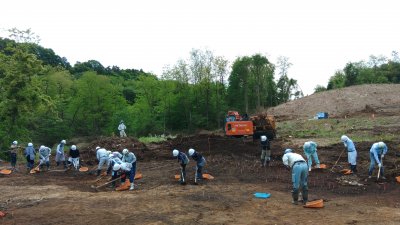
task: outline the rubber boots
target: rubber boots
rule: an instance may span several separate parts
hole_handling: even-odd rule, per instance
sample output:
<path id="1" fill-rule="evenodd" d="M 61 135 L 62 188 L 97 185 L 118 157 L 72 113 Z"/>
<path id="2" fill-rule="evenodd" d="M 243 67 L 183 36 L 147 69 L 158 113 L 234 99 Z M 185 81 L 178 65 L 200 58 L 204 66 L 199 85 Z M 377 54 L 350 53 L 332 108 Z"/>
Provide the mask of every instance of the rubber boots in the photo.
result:
<path id="1" fill-rule="evenodd" d="M 308 199 L 308 190 L 302 190 L 303 204 L 304 205 L 307 203 Z"/>
<path id="2" fill-rule="evenodd" d="M 292 199 L 292 204 L 297 205 L 298 205 L 298 201 L 299 193 L 298 191 L 292 191 L 292 195 L 293 201 Z M 304 200 L 304 195 L 303 198 Z"/>
<path id="3" fill-rule="evenodd" d="M 265 165 L 264 166 L 264 161 L 265 160 L 261 159 L 261 166 L 264 167 Z"/>
<path id="4" fill-rule="evenodd" d="M 134 183 L 131 183 L 130 186 L 130 190 L 129 188 L 130 192 L 132 190 L 134 190 Z"/>
<path id="5" fill-rule="evenodd" d="M 97 169 L 97 176 L 100 176 L 101 172 L 101 170 Z"/>

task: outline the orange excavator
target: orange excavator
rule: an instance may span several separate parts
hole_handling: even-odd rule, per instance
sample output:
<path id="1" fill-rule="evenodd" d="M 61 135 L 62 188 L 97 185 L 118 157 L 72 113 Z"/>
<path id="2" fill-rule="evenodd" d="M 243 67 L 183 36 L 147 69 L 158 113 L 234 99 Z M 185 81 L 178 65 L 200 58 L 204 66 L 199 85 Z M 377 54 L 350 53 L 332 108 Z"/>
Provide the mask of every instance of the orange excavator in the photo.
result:
<path id="1" fill-rule="evenodd" d="M 226 118 L 225 128 L 225 132 L 226 136 L 239 137 L 244 137 L 251 136 L 255 139 L 259 139 L 263 135 L 267 136 L 268 140 L 273 140 L 276 136 L 276 125 L 274 116 L 263 113 L 248 117 L 247 114 L 241 115 L 236 111 L 228 111 Z"/>

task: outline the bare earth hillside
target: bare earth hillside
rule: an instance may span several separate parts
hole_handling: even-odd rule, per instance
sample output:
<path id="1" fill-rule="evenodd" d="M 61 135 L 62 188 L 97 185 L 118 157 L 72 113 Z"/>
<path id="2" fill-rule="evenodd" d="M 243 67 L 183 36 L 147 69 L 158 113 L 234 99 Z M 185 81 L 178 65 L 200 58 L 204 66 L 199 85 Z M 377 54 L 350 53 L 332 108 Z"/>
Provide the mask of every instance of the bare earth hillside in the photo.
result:
<path id="1" fill-rule="evenodd" d="M 342 117 L 349 114 L 353 114 L 359 112 L 371 112 L 389 114 L 397 114 L 400 110 L 400 84 L 372 84 L 370 85 L 363 85 L 355 86 L 313 94 L 309 96 L 286 103 L 275 107 L 268 110 L 268 113 L 275 115 L 277 118 L 286 119 L 292 119 L 302 117 L 312 118 L 317 112 L 328 112 L 331 117 Z"/>

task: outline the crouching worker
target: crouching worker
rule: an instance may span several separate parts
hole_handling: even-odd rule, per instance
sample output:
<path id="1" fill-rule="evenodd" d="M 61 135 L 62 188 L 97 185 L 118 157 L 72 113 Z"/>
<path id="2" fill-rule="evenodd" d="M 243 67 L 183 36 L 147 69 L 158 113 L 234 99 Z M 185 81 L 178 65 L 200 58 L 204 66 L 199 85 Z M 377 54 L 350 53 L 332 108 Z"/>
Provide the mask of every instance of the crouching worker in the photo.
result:
<path id="1" fill-rule="evenodd" d="M 103 165 L 107 165 L 107 169 L 109 165 L 109 152 L 104 148 L 100 148 L 98 145 L 96 148 L 97 151 L 96 154 L 97 159 L 99 162 L 97 170 L 97 176 L 100 176 Z"/>
<path id="2" fill-rule="evenodd" d="M 109 154 L 109 166 L 107 171 L 107 175 L 109 175 L 115 164 L 122 164 L 122 154 L 116 151 L 114 152 Z"/>
<path id="3" fill-rule="evenodd" d="M 375 163 L 377 163 L 380 170 L 380 174 L 377 175 L 381 177 L 381 179 L 386 179 L 386 177 L 384 177 L 384 169 L 382 163 L 385 154 L 386 156 L 388 149 L 385 143 L 383 142 L 379 142 L 373 144 L 370 150 L 370 165 L 368 173 L 368 177 L 369 179 L 372 178 L 372 174 L 375 166 Z"/>
<path id="4" fill-rule="evenodd" d="M 318 158 L 317 149 L 317 145 L 316 143 L 312 141 L 307 141 L 309 142 L 305 142 L 303 146 L 303 149 L 308 161 L 308 171 L 311 171 L 312 165 L 312 158 L 314 158 L 316 164 L 316 168 L 320 168 L 320 162 Z"/>
<path id="5" fill-rule="evenodd" d="M 130 187 L 129 190 L 134 190 L 134 175 L 132 178 L 132 173 L 133 173 L 137 172 L 132 170 L 132 165 L 133 164 L 124 162 L 125 163 L 119 164 L 115 164 L 113 167 L 113 179 L 114 179 L 118 178 L 119 172 L 121 175 L 121 186 L 116 190 L 124 190 L 128 189 L 130 183 Z M 126 177 L 129 177 L 129 182 L 124 182 L 126 181 Z"/>
<path id="6" fill-rule="evenodd" d="M 178 162 L 179 164 L 180 162 L 181 169 L 180 180 L 180 184 L 186 184 L 186 166 L 189 162 L 189 159 L 185 153 L 181 152 L 176 149 L 174 149 L 173 152 L 173 157 L 177 158 Z"/>
<path id="7" fill-rule="evenodd" d="M 308 167 L 306 162 L 304 158 L 299 154 L 295 153 L 290 149 L 286 149 L 282 158 L 283 162 L 283 163 L 286 167 L 291 168 L 292 174 L 292 185 L 293 183 L 292 198 L 293 198 L 292 203 L 296 205 L 298 204 L 299 190 L 300 187 L 302 191 L 303 203 L 304 204 L 306 204 L 308 200 Z"/>
<path id="8" fill-rule="evenodd" d="M 199 153 L 193 149 L 191 147 L 188 152 L 191 157 L 195 160 L 197 165 L 196 166 L 195 179 L 195 183 L 197 183 L 197 181 L 202 179 L 202 168 L 205 166 L 206 162 L 205 158 Z"/>
<path id="9" fill-rule="evenodd" d="M 131 172 L 129 174 L 129 179 L 131 183 L 131 186 L 129 190 L 133 190 L 134 188 L 134 179 L 136 172 L 136 157 L 134 153 L 129 151 L 128 149 L 124 149 L 122 153 L 123 155 L 122 160 L 123 164 L 121 164 L 121 168 L 124 172 L 124 169 L 122 168 L 130 168 Z M 122 166 L 128 164 L 132 165 L 129 167 L 124 167 Z M 122 178 L 121 181 L 123 181 Z M 126 172 L 125 174 L 127 174 Z"/>
<path id="10" fill-rule="evenodd" d="M 50 162 L 49 159 L 51 155 L 51 149 L 43 145 L 41 145 L 39 149 L 39 157 L 40 163 L 39 161 L 40 169 L 43 169 L 43 166 L 46 165 L 48 171 L 50 166 Z"/>
<path id="11" fill-rule="evenodd" d="M 69 163 L 73 165 L 76 170 L 79 170 L 80 166 L 79 157 L 80 157 L 80 153 L 76 146 L 77 145 L 73 145 L 70 147 L 69 156 L 69 160 L 68 158 Z"/>

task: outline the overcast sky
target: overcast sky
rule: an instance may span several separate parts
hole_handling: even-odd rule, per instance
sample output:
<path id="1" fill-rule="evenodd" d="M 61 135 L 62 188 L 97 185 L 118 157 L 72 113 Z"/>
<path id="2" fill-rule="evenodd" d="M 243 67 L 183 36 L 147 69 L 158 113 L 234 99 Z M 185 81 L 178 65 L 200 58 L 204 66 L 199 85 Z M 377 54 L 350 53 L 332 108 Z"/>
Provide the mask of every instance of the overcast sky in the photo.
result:
<path id="1" fill-rule="evenodd" d="M 213 51 L 215 56 L 223 56 L 232 63 L 236 57 L 260 53 L 267 56 L 269 60 L 275 63 L 278 56 L 286 56 L 293 65 L 289 70 L 289 76 L 298 80 L 300 86 L 305 94 L 311 94 L 316 85 L 326 85 L 330 76 L 350 61 L 368 60 L 370 55 L 390 57 L 392 51 L 400 51 L 400 7 L 398 1 L 380 0 L 337 0 L 333 1 L 309 0 L 299 1 L 295 0 L 263 1 L 249 0 L 245 1 L 205 0 L 200 1 L 184 0 L 148 0 L 144 1 L 124 0 L 78 0 L 58 1 L 7 0 L 1 2 L 0 28 L 6 29 L 15 27 L 21 30 L 30 29 L 41 37 L 40 44 L 44 47 L 53 49 L 58 55 L 66 57 L 72 65 L 77 61 L 83 62 L 91 59 L 98 60 L 105 67 L 115 65 L 124 68 L 140 69 L 160 75 L 166 65 L 173 65 L 180 59 L 186 59 L 192 49 L 207 49 Z"/>

